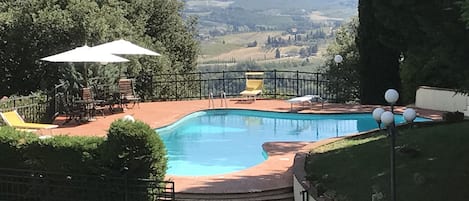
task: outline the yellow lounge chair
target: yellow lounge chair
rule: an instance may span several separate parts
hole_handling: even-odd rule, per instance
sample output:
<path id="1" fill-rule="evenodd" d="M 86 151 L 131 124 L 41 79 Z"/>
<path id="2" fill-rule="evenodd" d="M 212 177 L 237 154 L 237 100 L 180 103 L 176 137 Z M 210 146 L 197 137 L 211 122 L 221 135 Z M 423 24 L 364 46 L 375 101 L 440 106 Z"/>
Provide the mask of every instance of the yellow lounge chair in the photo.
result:
<path id="1" fill-rule="evenodd" d="M 248 97 L 246 98 L 253 97 L 254 101 L 256 100 L 256 96 L 260 95 L 262 93 L 263 85 L 263 80 L 262 76 L 265 74 L 262 72 L 247 72 L 245 73 L 246 79 L 246 89 L 239 93 L 243 96 L 244 96 Z M 257 76 L 257 78 L 251 78 L 255 76 Z"/>
<path id="2" fill-rule="evenodd" d="M 26 123 L 23 119 L 18 113 L 16 109 L 12 111 L 8 112 L 1 112 L 0 115 L 3 119 L 4 122 L 9 126 L 20 129 L 49 129 L 56 128 L 59 126 L 57 125 L 50 124 L 30 123 Z"/>

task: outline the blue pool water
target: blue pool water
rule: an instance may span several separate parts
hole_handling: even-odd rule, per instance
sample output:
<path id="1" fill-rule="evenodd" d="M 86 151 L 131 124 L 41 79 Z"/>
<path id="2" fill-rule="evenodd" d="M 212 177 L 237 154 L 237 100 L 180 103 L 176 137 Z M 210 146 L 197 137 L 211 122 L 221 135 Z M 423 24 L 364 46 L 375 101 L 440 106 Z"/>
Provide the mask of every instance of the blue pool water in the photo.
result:
<path id="1" fill-rule="evenodd" d="M 302 114 L 270 112 L 247 110 L 209 110 L 192 113 L 171 125 L 157 129 L 167 149 L 168 155 L 168 174 L 186 176 L 196 176 L 222 174 L 233 172 L 248 168 L 263 162 L 267 157 L 262 148 L 262 143 L 274 141 L 313 141 L 365 131 L 377 128 L 377 124 L 370 113 L 356 114 Z M 405 122 L 401 115 L 396 115 L 396 123 Z M 424 118 L 417 118 L 416 121 L 429 121 Z"/>

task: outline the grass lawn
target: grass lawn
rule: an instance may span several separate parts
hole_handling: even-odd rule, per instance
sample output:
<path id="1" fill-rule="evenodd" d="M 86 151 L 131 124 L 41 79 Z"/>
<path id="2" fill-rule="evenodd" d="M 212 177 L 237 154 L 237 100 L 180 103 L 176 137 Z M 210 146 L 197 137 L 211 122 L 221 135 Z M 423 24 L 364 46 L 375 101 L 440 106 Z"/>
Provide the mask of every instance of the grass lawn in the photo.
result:
<path id="1" fill-rule="evenodd" d="M 238 44 L 224 44 L 221 42 L 205 42 L 201 47 L 201 54 L 205 56 L 212 57 L 220 54 L 229 52 L 233 50 L 244 48 L 245 48 L 245 46 Z"/>
<path id="2" fill-rule="evenodd" d="M 252 42 L 257 41 L 259 47 L 263 46 L 266 42 L 268 36 L 280 36 L 282 32 L 278 31 L 272 31 L 270 32 L 252 32 L 232 34 L 227 35 L 223 36 L 214 37 L 208 41 L 201 41 L 201 54 L 210 57 L 218 57 L 222 54 L 229 53 L 234 50 L 243 49 L 251 49 L 247 48 L 247 44 Z M 235 57 L 238 55 L 234 55 L 230 57 Z"/>
<path id="3" fill-rule="evenodd" d="M 397 200 L 428 201 L 439 200 L 466 201 L 469 197 L 469 122 L 458 123 L 411 129 L 399 128 L 396 140 L 396 166 Z M 371 136 L 352 139 L 347 139 L 323 146 L 312 151 L 311 155 L 307 158 L 305 169 L 311 182 L 320 189 L 332 190 L 344 200 L 357 201 L 370 200 L 374 190 L 385 195 L 383 200 L 389 200 L 390 178 L 389 139 L 385 137 L 385 130 Z"/>

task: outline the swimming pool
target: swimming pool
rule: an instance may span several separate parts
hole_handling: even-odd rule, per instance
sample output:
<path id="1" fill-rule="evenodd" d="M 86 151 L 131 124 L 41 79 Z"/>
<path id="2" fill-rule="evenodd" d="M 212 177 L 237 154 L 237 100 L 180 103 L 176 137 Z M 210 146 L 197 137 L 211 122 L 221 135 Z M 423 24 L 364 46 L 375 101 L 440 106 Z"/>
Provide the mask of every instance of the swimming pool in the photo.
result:
<path id="1" fill-rule="evenodd" d="M 262 143 L 276 141 L 313 141 L 365 131 L 377 128 L 377 124 L 372 117 L 371 113 L 351 114 L 304 114 L 272 112 L 236 109 L 217 109 L 196 112 L 189 115 L 168 126 L 156 129 L 166 146 L 168 154 L 168 174 L 184 176 L 198 176 L 230 173 L 248 168 L 263 162 L 268 157 L 262 148 Z M 401 115 L 395 115 L 396 123 L 405 122 Z M 424 118 L 417 118 L 416 121 L 429 121 Z"/>

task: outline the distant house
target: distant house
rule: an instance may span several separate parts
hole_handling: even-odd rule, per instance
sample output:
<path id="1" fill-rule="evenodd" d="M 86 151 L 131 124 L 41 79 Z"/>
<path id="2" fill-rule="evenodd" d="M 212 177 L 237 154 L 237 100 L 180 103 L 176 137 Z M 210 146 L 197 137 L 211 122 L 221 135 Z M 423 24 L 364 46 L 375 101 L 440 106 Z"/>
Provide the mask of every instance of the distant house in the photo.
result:
<path id="1" fill-rule="evenodd" d="M 206 40 L 210 39 L 210 35 L 202 33 L 198 34 L 197 38 L 200 40 Z"/>

